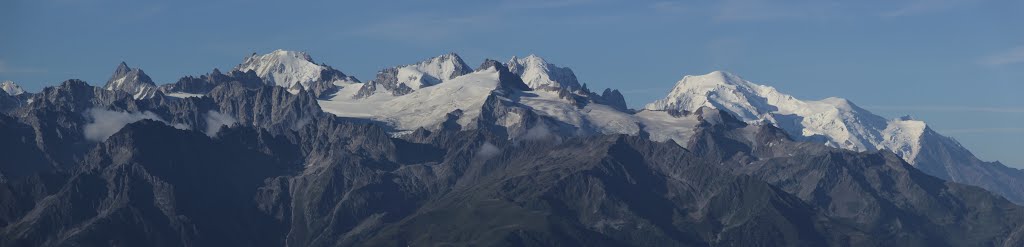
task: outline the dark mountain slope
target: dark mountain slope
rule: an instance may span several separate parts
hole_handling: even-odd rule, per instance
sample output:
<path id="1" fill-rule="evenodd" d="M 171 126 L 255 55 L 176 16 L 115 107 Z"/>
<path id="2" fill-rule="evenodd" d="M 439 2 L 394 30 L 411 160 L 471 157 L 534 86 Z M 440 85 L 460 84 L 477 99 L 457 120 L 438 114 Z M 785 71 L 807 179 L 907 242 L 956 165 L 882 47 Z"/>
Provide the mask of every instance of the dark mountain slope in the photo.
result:
<path id="1" fill-rule="evenodd" d="M 95 149 L 62 188 L 54 194 L 43 199 L 19 221 L 5 228 L 3 234 L 3 246 L 62 246 L 66 245 L 111 246 L 279 246 L 282 226 L 271 217 L 262 213 L 251 200 L 263 179 L 286 170 L 285 166 L 275 163 L 266 155 L 213 141 L 201 134 L 178 130 L 154 121 L 145 120 L 126 127 Z"/>
<path id="2" fill-rule="evenodd" d="M 538 126 L 558 127 L 558 121 L 532 114 L 497 97 L 513 97 L 514 84 L 491 94 L 474 129 L 422 130 L 397 138 L 380 124 L 337 117 L 322 112 L 311 92 L 288 93 L 284 88 L 228 82 L 214 87 L 206 97 L 173 98 L 160 95 L 138 101 L 123 93 L 98 90 L 78 80 L 36 94 L 35 103 L 16 109 L 12 118 L 0 118 L 4 133 L 15 137 L 0 142 L 29 163 L 44 159 L 50 169 L 1 164 L 5 171 L 19 176 L 0 181 L 0 246 L 393 246 L 398 245 L 511 246 L 1019 246 L 1024 237 L 1022 208 L 980 189 L 947 182 L 928 176 L 888 153 L 858 153 L 790 140 L 779 128 L 745 124 L 719 111 L 697 110 L 701 122 L 688 149 L 673 142 L 658 143 L 639 136 L 603 135 L 563 136 L 555 134 L 518 138 L 520 133 Z M 130 124 L 102 141 L 87 140 L 81 132 L 91 120 L 81 112 L 96 108 L 122 112 L 150 112 L 162 121 L 145 120 Z M 203 130 L 222 122 L 209 118 L 215 111 L 238 123 L 211 133 Z M 511 112 L 524 113 L 519 125 L 498 126 L 495 119 Z"/>
<path id="3" fill-rule="evenodd" d="M 719 160 L 724 167 L 738 174 L 744 174 L 771 183 L 821 209 L 831 218 L 848 223 L 870 234 L 879 242 L 910 246 L 1016 246 L 1020 242 L 1004 242 L 1005 237 L 1014 232 L 1021 231 L 1024 209 L 999 196 L 979 188 L 941 180 L 923 173 L 888 151 L 861 153 L 790 140 L 782 130 L 769 126 L 750 126 L 743 124 L 730 125 L 703 125 L 698 132 L 699 137 L 688 146 L 702 157 Z"/>

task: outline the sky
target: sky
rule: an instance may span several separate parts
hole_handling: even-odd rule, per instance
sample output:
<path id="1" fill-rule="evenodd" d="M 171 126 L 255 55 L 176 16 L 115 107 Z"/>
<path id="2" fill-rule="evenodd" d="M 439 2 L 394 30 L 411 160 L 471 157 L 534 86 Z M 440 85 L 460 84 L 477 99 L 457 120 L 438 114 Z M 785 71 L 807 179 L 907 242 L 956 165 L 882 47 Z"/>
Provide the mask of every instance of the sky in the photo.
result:
<path id="1" fill-rule="evenodd" d="M 70 78 L 83 79 L 93 85 L 103 85 L 120 61 L 145 70 L 158 84 L 175 82 L 181 76 L 205 74 L 215 68 L 229 70 L 247 55 L 281 49 L 307 51 L 313 58 L 363 80 L 371 79 L 381 68 L 410 63 L 449 52 L 457 52 L 473 67 L 487 58 L 503 60 L 535 53 L 558 65 L 570 67 L 591 89 L 619 88 L 633 109 L 664 96 L 682 76 L 724 69 L 756 83 L 769 85 L 801 99 L 815 100 L 833 96 L 844 97 L 877 114 L 888 117 L 911 115 L 943 134 L 955 138 L 981 158 L 1024 169 L 1024 12 L 1024 1 L 999 0 L 776 1 L 756 0 L 687 1 L 541 0 L 514 1 L 275 1 L 17 0 L 0 0 L 0 80 L 13 80 L 32 93 Z"/>

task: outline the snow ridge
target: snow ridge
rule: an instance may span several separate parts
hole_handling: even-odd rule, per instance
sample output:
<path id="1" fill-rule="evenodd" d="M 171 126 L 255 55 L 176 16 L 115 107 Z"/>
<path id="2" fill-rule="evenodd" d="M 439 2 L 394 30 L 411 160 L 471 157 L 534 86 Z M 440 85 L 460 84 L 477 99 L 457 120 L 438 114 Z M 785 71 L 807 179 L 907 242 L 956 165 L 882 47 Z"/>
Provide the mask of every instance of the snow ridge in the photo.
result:
<path id="1" fill-rule="evenodd" d="M 928 127 L 922 121 L 899 119 L 887 120 L 864 109 L 843 98 L 828 98 L 816 101 L 804 101 L 782 93 L 772 87 L 753 83 L 727 72 L 715 71 L 708 74 L 696 76 L 684 76 L 666 97 L 646 105 L 645 110 L 670 110 L 695 111 L 701 107 L 709 107 L 724 110 L 749 123 L 769 123 L 781 128 L 795 138 L 805 140 L 823 142 L 830 146 L 859 151 L 869 151 L 885 149 L 895 152 L 909 162 L 913 163 L 921 147 L 920 137 Z"/>
<path id="2" fill-rule="evenodd" d="M 502 87 L 502 83 L 510 83 L 502 75 L 518 76 L 490 59 L 475 71 L 459 76 L 459 69 L 452 70 L 453 66 L 462 62 L 445 65 L 439 61 L 458 61 L 462 59 L 447 59 L 443 56 L 412 65 L 396 67 L 390 70 L 414 69 L 427 75 L 441 75 L 434 78 L 453 78 L 402 93 L 378 93 L 364 94 L 368 88 L 380 91 L 388 82 L 388 69 L 378 74 L 378 79 L 367 83 L 358 91 L 351 88 L 342 89 L 328 99 L 322 99 L 317 102 L 323 110 L 336 116 L 370 119 L 388 124 L 399 134 L 422 128 L 430 130 L 456 124 L 462 129 L 476 128 L 482 114 L 482 108 L 488 108 L 500 112 L 499 116 L 490 116 L 496 125 L 506 127 L 520 126 L 527 129 L 523 138 L 534 136 L 548 136 L 536 133 L 556 133 L 560 135 L 622 134 L 637 135 L 644 131 L 651 134 L 651 138 L 661 142 L 670 140 L 686 144 L 698 121 L 695 115 L 675 116 L 665 111 L 646 111 L 635 114 L 626 109 L 596 101 L 579 104 L 574 101 L 567 100 L 563 90 L 533 90 Z M 526 115 L 532 113 L 552 121 L 534 125 L 526 122 L 537 119 Z M 581 87 L 572 94 L 586 100 L 592 95 L 576 95 Z M 508 107 L 526 110 L 531 113 L 510 109 Z M 409 84 L 397 84 L 408 88 Z M 535 56 L 535 61 L 544 61 Z M 393 90 L 398 86 L 390 85 Z"/>
<path id="3" fill-rule="evenodd" d="M 512 57 L 507 63 L 510 71 L 522 77 L 523 81 L 533 90 L 555 91 L 564 88 L 570 91 L 580 88 L 581 86 L 572 70 L 564 67 L 559 67 L 546 61 L 537 55 L 531 54 L 524 58 Z"/>
<path id="4" fill-rule="evenodd" d="M 576 104 L 566 101 L 561 91 L 575 91 L 583 88 L 571 69 L 556 66 L 533 54 L 523 58 L 513 57 L 507 64 L 508 71 L 520 77 L 534 91 L 500 99 L 508 103 L 531 109 L 535 113 L 572 126 L 578 134 L 637 134 L 643 130 L 659 141 L 672 140 L 682 143 L 687 141 L 696 121 L 686 114 L 681 117 L 671 112 L 694 112 L 704 107 L 724 110 L 747 122 L 772 124 L 781 128 L 795 138 L 825 143 L 830 146 L 859 151 L 889 149 L 912 162 L 920 151 L 921 136 L 927 131 L 927 125 L 920 121 L 904 119 L 887 120 L 871 113 L 842 98 L 831 98 L 815 101 L 804 101 L 782 93 L 772 87 L 753 83 L 727 72 L 716 71 L 705 75 L 685 76 L 665 98 L 646 105 L 645 110 L 637 113 L 599 103 Z M 319 102 L 325 111 L 341 116 L 372 119 L 387 123 L 399 131 L 410 131 L 420 127 L 431 128 L 443 123 L 451 112 L 460 111 L 459 125 L 470 128 L 481 107 L 500 82 L 494 69 L 473 72 L 457 54 L 449 53 L 412 64 L 388 68 L 379 72 L 376 79 L 359 87 L 343 87 Z M 306 53 L 278 50 L 269 54 L 250 57 L 235 70 L 253 70 L 269 83 L 288 88 L 308 88 L 324 81 L 320 72 L 331 68 L 316 64 Z"/>
<path id="5" fill-rule="evenodd" d="M 378 72 L 376 79 L 368 83 L 364 84 L 358 93 L 353 97 L 360 98 L 368 97 L 378 92 L 385 92 L 392 95 L 398 96 L 408 94 L 414 91 L 442 83 L 460 76 L 473 72 L 467 64 L 454 52 L 424 60 L 414 64 L 399 66 L 385 69 Z"/>
<path id="6" fill-rule="evenodd" d="M 468 74 L 472 71 L 458 55 L 454 53 L 444 54 L 415 64 L 397 67 L 398 73 L 397 75 L 398 83 L 403 84 L 411 88 L 416 89 L 438 84 L 444 81 L 450 80 L 462 75 Z"/>
<path id="7" fill-rule="evenodd" d="M 267 54 L 259 55 L 253 53 L 233 70 L 242 72 L 253 71 L 268 84 L 288 88 L 294 93 L 303 90 L 311 91 L 318 96 L 324 93 L 335 89 L 340 85 L 345 85 L 358 82 L 354 77 L 347 76 L 329 66 L 315 63 L 311 56 L 304 52 L 283 50 L 279 49 Z"/>

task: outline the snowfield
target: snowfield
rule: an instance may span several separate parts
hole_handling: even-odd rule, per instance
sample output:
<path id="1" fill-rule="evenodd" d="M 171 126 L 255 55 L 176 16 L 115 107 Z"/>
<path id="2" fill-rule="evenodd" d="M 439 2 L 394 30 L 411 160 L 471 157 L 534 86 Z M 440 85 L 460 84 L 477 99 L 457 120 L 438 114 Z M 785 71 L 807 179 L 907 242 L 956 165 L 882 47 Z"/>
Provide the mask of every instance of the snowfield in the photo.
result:
<path id="1" fill-rule="evenodd" d="M 756 84 L 729 73 L 720 71 L 716 71 L 708 74 L 697 76 L 685 76 L 665 98 L 646 105 L 645 110 L 680 110 L 693 111 L 704 106 L 724 110 L 731 113 L 748 123 L 770 123 L 783 129 L 794 138 L 813 141 L 823 141 L 827 145 L 857 151 L 871 151 L 885 149 L 895 152 L 912 164 L 920 147 L 920 138 L 926 127 L 924 122 L 899 119 L 887 120 L 864 109 L 843 98 L 828 98 L 816 101 L 804 101 L 778 91 L 773 87 Z"/>
<path id="2" fill-rule="evenodd" d="M 487 97 L 498 85 L 498 73 L 494 69 L 490 69 L 461 76 L 446 82 L 423 88 L 401 96 L 395 96 L 388 94 L 377 94 L 364 98 L 358 98 L 354 97 L 358 91 L 358 87 L 354 85 L 345 87 L 329 99 L 317 101 L 324 111 L 335 115 L 344 117 L 367 118 L 387 123 L 399 130 L 414 130 L 420 127 L 430 128 L 439 124 L 445 120 L 447 114 L 458 109 L 463 110 L 463 115 L 459 123 L 464 126 L 477 117 L 483 104 Z"/>
<path id="3" fill-rule="evenodd" d="M 924 122 L 908 119 L 885 119 L 869 112 L 842 98 L 828 98 L 820 100 L 802 100 L 780 92 L 773 87 L 752 83 L 728 72 L 716 71 L 704 75 L 684 76 L 665 98 L 649 103 L 640 111 L 621 110 L 592 101 L 578 104 L 559 96 L 559 90 L 572 92 L 579 97 L 590 97 L 575 91 L 582 87 L 570 69 L 556 66 L 535 55 L 522 58 L 514 57 L 507 63 L 510 72 L 521 77 L 533 91 L 514 92 L 498 99 L 529 109 L 538 114 L 574 127 L 578 134 L 619 134 L 636 135 L 646 131 L 654 141 L 674 141 L 681 144 L 688 143 L 699 120 L 694 114 L 674 116 L 667 111 L 695 112 L 702 107 L 724 110 L 751 124 L 772 124 L 782 129 L 795 138 L 807 141 L 823 142 L 827 145 L 856 151 L 891 150 L 913 164 L 921 148 L 921 138 L 928 128 Z M 358 96 L 366 84 L 353 80 L 335 80 L 328 83 L 337 90 L 317 101 L 324 111 L 342 117 L 369 119 L 387 124 L 397 132 L 405 133 L 419 128 L 434 129 L 445 121 L 449 113 L 462 110 L 458 122 L 463 128 L 473 128 L 485 101 L 499 86 L 499 72 L 493 68 L 472 72 L 456 54 L 450 53 L 413 64 L 393 67 L 394 86 L 404 85 L 412 89 L 408 94 L 376 93 Z M 235 69 L 241 71 L 252 70 L 269 83 L 297 91 L 298 85 L 308 89 L 312 83 L 325 83 L 320 74 L 331 67 L 314 63 L 307 53 L 277 50 L 267 54 L 250 56 Z M 523 116 L 511 112 L 500 117 L 498 125 L 511 126 L 521 121 Z M 171 97 L 197 97 L 201 95 L 170 93 Z M 385 90 L 378 85 L 375 90 Z"/>

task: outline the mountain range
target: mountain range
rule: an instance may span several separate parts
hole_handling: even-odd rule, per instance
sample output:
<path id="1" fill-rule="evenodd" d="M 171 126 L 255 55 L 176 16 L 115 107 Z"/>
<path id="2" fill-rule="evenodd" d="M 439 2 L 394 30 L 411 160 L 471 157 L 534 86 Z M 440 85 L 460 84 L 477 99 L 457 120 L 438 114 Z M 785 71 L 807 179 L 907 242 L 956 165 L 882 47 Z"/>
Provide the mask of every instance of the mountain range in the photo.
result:
<path id="1" fill-rule="evenodd" d="M 201 76 L 186 76 L 171 84 L 158 85 L 140 69 L 121 63 L 102 89 L 74 79 L 28 94 L 12 83 L 3 83 L 0 150 L 5 150 L 0 176 L 0 246 L 322 246 L 467 245 L 548 246 L 1021 246 L 1024 238 L 1024 172 L 993 162 L 982 162 L 954 140 L 936 133 L 922 121 L 907 118 L 885 119 L 839 97 L 807 102 L 725 72 L 683 77 L 666 97 L 637 110 L 628 108 L 622 94 L 613 88 L 594 93 L 569 70 L 532 55 L 503 62 L 488 59 L 474 69 L 453 53 L 381 70 L 372 81 L 362 82 L 301 52 L 279 50 L 263 55 L 253 54 L 226 74 L 217 69 Z"/>

